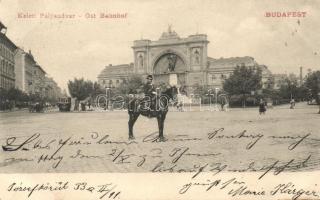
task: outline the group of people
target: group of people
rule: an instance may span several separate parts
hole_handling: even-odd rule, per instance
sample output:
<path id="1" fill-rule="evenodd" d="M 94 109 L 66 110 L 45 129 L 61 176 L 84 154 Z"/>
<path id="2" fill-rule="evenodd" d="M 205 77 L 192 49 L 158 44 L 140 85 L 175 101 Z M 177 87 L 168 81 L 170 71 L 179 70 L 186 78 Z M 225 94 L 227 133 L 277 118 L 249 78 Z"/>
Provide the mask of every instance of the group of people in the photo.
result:
<path id="1" fill-rule="evenodd" d="M 140 88 L 141 90 L 141 92 L 143 92 L 145 96 L 149 96 L 151 101 L 150 102 L 150 103 L 154 102 L 152 100 L 157 94 L 154 85 L 152 84 L 153 78 L 153 76 L 152 75 L 148 75 L 146 79 L 146 83 Z M 267 102 L 262 99 L 260 99 L 259 106 L 259 114 L 261 115 L 266 113 L 267 109 Z M 290 102 L 290 109 L 294 109 L 295 105 L 295 101 L 293 98 Z M 223 109 L 223 104 L 222 106 L 222 111 Z M 178 109 L 178 106 L 177 107 Z"/>
<path id="2" fill-rule="evenodd" d="M 82 111 L 86 111 L 88 107 L 88 110 L 91 110 L 91 102 L 90 101 L 86 102 L 81 101 L 79 104 L 79 110 Z"/>
<path id="3" fill-rule="evenodd" d="M 265 114 L 265 113 L 267 109 L 266 110 L 267 106 L 267 103 L 262 99 L 260 99 L 259 108 L 259 114 L 262 115 L 260 114 Z M 295 100 L 293 99 L 291 99 L 290 104 L 290 109 L 294 109 L 295 105 Z"/>
<path id="4" fill-rule="evenodd" d="M 12 110 L 14 106 L 13 102 L 8 100 L 3 100 L 1 101 L 0 102 L 0 110 Z"/>

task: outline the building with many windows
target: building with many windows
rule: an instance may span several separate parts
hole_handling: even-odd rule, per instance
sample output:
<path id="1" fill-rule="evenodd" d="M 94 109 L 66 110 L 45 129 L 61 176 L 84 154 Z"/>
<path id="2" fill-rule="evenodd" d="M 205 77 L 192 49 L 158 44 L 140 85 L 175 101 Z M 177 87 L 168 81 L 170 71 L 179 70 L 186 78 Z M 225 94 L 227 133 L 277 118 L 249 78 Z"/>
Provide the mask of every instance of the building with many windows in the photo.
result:
<path id="1" fill-rule="evenodd" d="M 159 83 L 164 82 L 169 83 L 170 74 L 176 74 L 178 86 L 187 88 L 188 90 L 192 90 L 195 86 L 200 85 L 221 89 L 223 85 L 224 80 L 230 76 L 236 67 L 244 65 L 246 66 L 259 67 L 262 71 L 262 76 L 263 86 L 267 87 L 266 81 L 270 79 L 271 73 L 265 65 L 260 65 L 251 57 L 247 56 L 243 57 L 221 58 L 217 59 L 209 57 L 207 54 L 207 49 L 209 42 L 206 34 L 199 34 L 191 35 L 185 38 L 181 38 L 178 34 L 169 27 L 167 32 L 162 33 L 161 37 L 155 41 L 144 39 L 134 41 L 132 47 L 134 55 L 134 59 L 133 66 L 125 65 L 109 66 L 102 70 L 98 77 L 98 82 L 102 85 L 110 85 L 117 86 L 117 80 L 125 80 L 128 74 L 139 74 L 143 76 L 150 74 L 154 75 L 154 82 Z"/>
<path id="2" fill-rule="evenodd" d="M 7 28 L 0 22 L 0 89 L 5 89 L 7 90 L 11 88 L 15 87 L 15 79 L 14 64 L 15 66 L 14 59 L 14 55 L 17 48 L 17 46 L 6 36 L 6 32 Z"/>
<path id="3" fill-rule="evenodd" d="M 129 75 L 133 73 L 133 63 L 129 63 L 131 64 L 113 65 L 109 64 L 111 65 L 105 67 L 98 76 L 98 83 L 104 88 L 111 87 L 117 87 L 122 83 L 126 81 L 127 81 Z"/>
<path id="4" fill-rule="evenodd" d="M 34 89 L 33 93 L 38 94 L 43 97 L 45 96 L 45 89 L 46 91 L 45 83 L 46 73 L 43 69 L 39 64 L 35 64 L 34 68 L 33 69 L 33 89 Z"/>
<path id="5" fill-rule="evenodd" d="M 207 85 L 213 88 L 221 88 L 224 80 L 228 78 L 233 73 L 234 69 L 238 66 L 248 66 L 253 67 L 258 65 L 256 61 L 251 57 L 248 56 L 244 57 L 240 57 L 222 58 L 216 59 L 209 57 L 207 58 L 208 62 L 205 72 L 206 72 L 206 80 L 205 80 Z"/>
<path id="6" fill-rule="evenodd" d="M 0 22 L 0 90 L 8 90 L 12 88 L 16 88 L 28 94 L 37 94 L 44 98 L 45 97 L 51 100 L 57 99 L 61 94 L 61 90 L 53 79 L 46 76 L 46 72 L 36 61 L 30 50 L 26 52 L 21 48 L 17 47 L 6 35 L 6 28 L 3 23 Z"/>
<path id="7" fill-rule="evenodd" d="M 56 100 L 60 97 L 62 96 L 62 92 L 61 89 L 53 79 L 54 78 L 49 77 L 45 77 L 45 81 L 44 79 L 45 85 L 45 95 L 48 99 L 52 100 Z"/>
<path id="8" fill-rule="evenodd" d="M 16 74 L 15 84 L 16 88 L 20 89 L 20 90 L 29 94 L 33 93 L 34 91 L 33 74 L 36 63 L 30 49 L 28 53 L 23 50 L 20 48 L 18 48 L 16 53 L 15 56 L 15 76 Z"/>

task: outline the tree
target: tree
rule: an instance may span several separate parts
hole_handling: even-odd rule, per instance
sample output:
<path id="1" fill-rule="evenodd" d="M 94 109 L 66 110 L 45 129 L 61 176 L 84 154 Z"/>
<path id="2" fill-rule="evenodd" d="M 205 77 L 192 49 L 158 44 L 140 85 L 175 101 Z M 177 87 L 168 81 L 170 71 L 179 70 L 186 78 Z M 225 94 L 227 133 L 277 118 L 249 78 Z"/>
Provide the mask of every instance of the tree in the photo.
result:
<path id="1" fill-rule="evenodd" d="M 34 93 L 36 94 L 30 94 L 29 97 L 30 101 L 33 102 L 40 102 L 41 100 L 40 94 L 38 93 Z"/>
<path id="2" fill-rule="evenodd" d="M 31 96 L 17 88 L 11 88 L 7 90 L 5 89 L 0 89 L 0 102 L 2 105 L 0 109 L 3 109 L 3 104 L 6 102 L 12 106 L 12 107 L 16 106 L 20 108 L 25 105 L 27 104 L 25 103 L 31 100 L 30 98 Z"/>
<path id="3" fill-rule="evenodd" d="M 78 107 L 79 101 L 86 99 L 86 98 L 91 96 L 94 92 L 95 91 L 94 84 L 93 82 L 88 80 L 86 81 L 82 78 L 78 79 L 76 78 L 75 77 L 73 81 L 69 80 L 68 85 L 69 92 L 72 97 L 75 98 L 76 98 L 75 107 L 75 108 L 73 109 L 78 110 Z"/>
<path id="4" fill-rule="evenodd" d="M 229 78 L 224 81 L 223 87 L 224 91 L 225 91 L 231 95 L 241 95 L 242 97 L 242 103 L 243 107 L 245 107 L 245 103 L 248 95 L 253 91 L 256 91 L 262 88 L 262 76 L 261 69 L 258 67 L 249 67 L 242 65 L 241 67 L 237 66 L 233 73 Z"/>
<path id="5" fill-rule="evenodd" d="M 286 77 L 283 82 L 280 86 L 280 93 L 283 98 L 287 99 L 291 99 L 295 98 L 298 88 L 298 77 L 294 74 L 288 74 L 290 75 Z"/>
<path id="6" fill-rule="evenodd" d="M 104 94 L 105 92 L 106 91 L 102 88 L 101 87 L 97 82 L 94 82 L 93 85 L 93 89 L 91 93 L 91 97 L 93 98 L 101 94 Z"/>
<path id="7" fill-rule="evenodd" d="M 274 87 L 275 82 L 274 77 L 270 76 L 272 77 L 270 77 L 266 80 L 265 87 L 266 85 L 265 89 L 270 90 L 272 90 Z"/>
<path id="8" fill-rule="evenodd" d="M 318 112 L 320 115 L 320 95 L 319 97 L 320 89 L 320 71 L 316 71 L 309 74 L 308 75 L 305 84 L 306 86 L 310 91 L 313 97 L 316 101 L 319 106 L 319 112 Z"/>
<path id="9" fill-rule="evenodd" d="M 305 85 L 300 85 L 299 83 L 299 79 L 296 75 L 291 73 L 287 76 L 284 77 L 278 81 L 279 88 L 278 93 L 279 91 L 279 100 L 281 100 L 281 102 L 289 103 L 290 100 L 293 99 L 300 101 L 302 101 L 306 99 L 307 98 L 308 90 Z"/>
<path id="10" fill-rule="evenodd" d="M 120 94 L 125 94 L 123 95 L 129 94 L 133 94 L 137 93 L 137 91 L 143 84 L 143 79 L 141 75 L 137 75 L 133 74 L 134 75 L 130 75 L 127 81 L 122 82 L 120 86 L 117 89 Z"/>
<path id="11" fill-rule="evenodd" d="M 73 81 L 69 80 L 68 85 L 69 92 L 70 94 L 73 98 L 77 98 L 77 100 L 83 100 L 88 97 L 90 96 L 90 95 L 93 91 L 93 83 L 90 81 L 85 81 L 83 78 L 79 79 L 75 78 Z"/>
<path id="12" fill-rule="evenodd" d="M 209 87 L 205 85 L 195 84 L 192 91 L 193 93 L 195 98 L 201 98 L 201 103 L 203 104 L 207 104 L 212 102 L 212 99 L 215 93 L 214 89 L 210 89 Z"/>
<path id="13" fill-rule="evenodd" d="M 0 100 L 1 102 L 7 100 L 7 90 L 6 90 L 2 88 L 0 88 Z"/>
<path id="14" fill-rule="evenodd" d="M 194 87 L 193 92 L 195 95 L 199 95 L 201 97 L 205 96 L 209 91 L 210 90 L 208 86 L 204 85 L 195 84 Z M 214 89 L 212 93 L 214 94 Z"/>
<path id="15" fill-rule="evenodd" d="M 23 94 L 21 90 L 14 88 L 10 88 L 7 93 L 7 98 L 12 101 L 18 101 Z"/>

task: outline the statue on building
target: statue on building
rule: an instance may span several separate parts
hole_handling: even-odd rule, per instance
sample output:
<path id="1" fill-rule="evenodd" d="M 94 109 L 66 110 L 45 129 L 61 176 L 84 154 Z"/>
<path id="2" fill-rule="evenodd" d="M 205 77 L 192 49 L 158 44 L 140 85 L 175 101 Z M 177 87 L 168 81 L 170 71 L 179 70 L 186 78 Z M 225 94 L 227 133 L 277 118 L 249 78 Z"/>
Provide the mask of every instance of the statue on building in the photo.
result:
<path id="1" fill-rule="evenodd" d="M 141 53 L 138 57 L 138 66 L 141 68 L 143 68 L 143 57 Z"/>
<path id="2" fill-rule="evenodd" d="M 197 48 L 194 53 L 194 64 L 200 64 L 200 54 Z"/>
<path id="3" fill-rule="evenodd" d="M 167 57 L 168 61 L 168 69 L 171 73 L 172 72 L 176 69 L 175 68 L 177 58 L 177 56 L 173 54 L 169 54 Z"/>
<path id="4" fill-rule="evenodd" d="M 172 29 L 172 25 L 168 25 L 168 30 L 167 32 L 163 32 L 160 38 L 160 40 L 175 39 L 179 39 L 179 37 L 177 33 L 173 30 Z"/>

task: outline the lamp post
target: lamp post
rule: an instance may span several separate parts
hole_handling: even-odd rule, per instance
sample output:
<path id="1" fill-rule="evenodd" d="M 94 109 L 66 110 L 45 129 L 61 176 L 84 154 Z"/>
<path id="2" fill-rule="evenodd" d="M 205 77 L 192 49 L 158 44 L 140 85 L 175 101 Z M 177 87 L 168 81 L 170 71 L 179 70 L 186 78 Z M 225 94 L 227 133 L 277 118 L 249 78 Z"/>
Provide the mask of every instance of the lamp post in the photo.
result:
<path id="1" fill-rule="evenodd" d="M 218 92 L 219 88 L 215 88 L 215 108 L 217 112 L 218 110 L 218 105 L 217 107 L 218 99 Z"/>
<path id="2" fill-rule="evenodd" d="M 191 109 L 188 111 L 192 111 L 192 105 L 194 102 L 194 94 L 192 93 L 190 94 L 191 100 L 191 101 L 189 105 L 189 109 Z"/>
<path id="3" fill-rule="evenodd" d="M 205 95 L 209 97 L 209 109 L 211 112 L 211 110 L 212 96 L 215 94 L 212 94 L 212 89 L 209 89 L 207 94 Z"/>
<path id="4" fill-rule="evenodd" d="M 110 87 L 106 87 L 106 108 L 104 109 L 108 109 L 109 108 L 109 104 L 110 92 Z"/>
<path id="5" fill-rule="evenodd" d="M 211 103 L 211 89 L 209 89 L 205 95 L 209 97 L 209 106 Z"/>
<path id="6" fill-rule="evenodd" d="M 290 87 L 290 102 L 293 98 L 293 91 L 294 83 L 291 81 L 289 85 Z"/>

